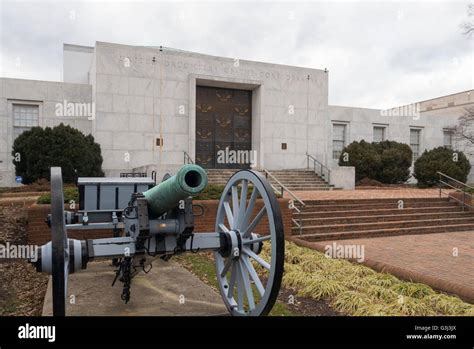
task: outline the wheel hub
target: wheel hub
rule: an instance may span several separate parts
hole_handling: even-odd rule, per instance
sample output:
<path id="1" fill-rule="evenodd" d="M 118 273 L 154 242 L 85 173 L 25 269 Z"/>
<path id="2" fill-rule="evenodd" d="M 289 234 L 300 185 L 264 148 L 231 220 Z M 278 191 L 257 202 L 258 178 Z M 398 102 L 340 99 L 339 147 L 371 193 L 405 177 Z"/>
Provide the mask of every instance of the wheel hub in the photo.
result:
<path id="1" fill-rule="evenodd" d="M 222 249 L 218 252 L 224 257 L 230 257 L 233 259 L 238 259 L 242 252 L 242 239 L 241 234 L 239 230 L 232 230 L 228 232 L 221 233 L 221 243 Z"/>

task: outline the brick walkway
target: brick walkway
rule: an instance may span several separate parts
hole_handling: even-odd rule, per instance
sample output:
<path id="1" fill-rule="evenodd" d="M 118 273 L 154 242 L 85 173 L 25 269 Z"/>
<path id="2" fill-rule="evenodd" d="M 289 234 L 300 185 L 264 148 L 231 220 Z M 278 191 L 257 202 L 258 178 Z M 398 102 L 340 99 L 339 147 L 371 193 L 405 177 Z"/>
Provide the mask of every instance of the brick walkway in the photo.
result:
<path id="1" fill-rule="evenodd" d="M 339 245 L 364 245 L 365 259 L 363 263 L 378 271 L 385 271 L 404 279 L 427 284 L 436 289 L 455 294 L 469 302 L 474 304 L 474 230 L 465 232 L 456 232 L 419 235 L 410 235 L 349 240 L 339 240 L 334 242 Z M 298 240 L 298 244 L 324 252 L 325 246 L 332 245 L 333 241 L 309 242 Z M 453 249 L 457 249 L 458 256 L 453 256 Z"/>
<path id="2" fill-rule="evenodd" d="M 381 189 L 373 190 L 375 189 L 363 190 L 341 190 L 319 191 L 299 191 L 293 192 L 297 197 L 303 200 L 322 200 L 355 199 L 365 199 L 388 198 L 406 198 L 439 197 L 439 189 L 404 189 Z M 289 194 L 285 192 L 285 197 L 290 198 Z"/>

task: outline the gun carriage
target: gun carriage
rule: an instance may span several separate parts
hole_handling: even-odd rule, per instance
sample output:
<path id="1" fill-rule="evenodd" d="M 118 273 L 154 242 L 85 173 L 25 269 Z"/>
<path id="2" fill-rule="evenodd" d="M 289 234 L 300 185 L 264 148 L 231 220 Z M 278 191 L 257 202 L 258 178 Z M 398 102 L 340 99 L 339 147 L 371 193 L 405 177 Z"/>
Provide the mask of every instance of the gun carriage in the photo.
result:
<path id="1" fill-rule="evenodd" d="M 200 166 L 192 164 L 183 166 L 174 176 L 166 175 L 161 183 L 153 187 L 143 179 L 139 179 L 126 204 L 118 202 L 118 188 L 113 191 L 115 198 L 107 197 L 101 199 L 115 202 L 111 210 L 100 209 L 100 193 L 96 191 L 98 211 L 65 211 L 61 168 L 51 167 L 51 213 L 48 218 L 53 240 L 40 247 L 39 257 L 35 264 L 38 271 L 52 274 L 53 316 L 65 316 L 68 275 L 86 269 L 89 262 L 106 258 L 111 259 L 116 267 L 116 279 L 123 283 L 122 299 L 127 303 L 130 298 L 130 288 L 134 276 L 141 271 L 147 272 L 156 258 L 168 260 L 174 255 L 186 252 L 213 251 L 219 288 L 223 301 L 231 315 L 245 315 L 256 316 L 267 315 L 276 301 L 282 278 L 284 258 L 284 239 L 283 224 L 278 202 L 270 185 L 259 172 L 248 170 L 239 171 L 230 178 L 222 193 L 217 209 L 214 232 L 194 232 L 194 217 L 192 197 L 203 191 L 207 184 L 207 174 Z M 68 229 L 114 229 L 114 237 L 80 240 L 68 238 Z M 84 201 L 88 196 L 81 188 L 81 205 L 86 205 Z"/>

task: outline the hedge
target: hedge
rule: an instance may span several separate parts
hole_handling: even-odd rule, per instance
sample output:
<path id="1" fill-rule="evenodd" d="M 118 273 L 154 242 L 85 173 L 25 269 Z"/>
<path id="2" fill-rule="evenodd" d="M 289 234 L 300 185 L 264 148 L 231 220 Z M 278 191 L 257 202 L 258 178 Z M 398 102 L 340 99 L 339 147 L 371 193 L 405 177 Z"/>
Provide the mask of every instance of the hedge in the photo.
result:
<path id="1" fill-rule="evenodd" d="M 430 187 L 438 184 L 439 178 L 438 171 L 464 183 L 466 182 L 471 166 L 468 159 L 462 151 L 457 151 L 444 147 L 440 147 L 424 152 L 416 161 L 414 167 L 414 177 L 417 179 L 419 187 Z"/>
<path id="2" fill-rule="evenodd" d="M 77 177 L 96 177 L 105 176 L 101 168 L 103 159 L 102 160 L 100 145 L 95 142 L 92 135 L 85 135 L 80 131 L 69 126 L 61 124 L 52 128 L 48 127 L 44 128 L 38 127 L 34 127 L 30 130 L 24 132 L 15 139 L 12 150 L 13 162 L 15 169 L 16 175 L 22 177 L 22 183 L 29 184 L 41 179 L 49 179 L 50 175 L 50 167 L 54 166 L 58 166 L 62 168 L 63 182 L 70 183 L 76 182 Z"/>

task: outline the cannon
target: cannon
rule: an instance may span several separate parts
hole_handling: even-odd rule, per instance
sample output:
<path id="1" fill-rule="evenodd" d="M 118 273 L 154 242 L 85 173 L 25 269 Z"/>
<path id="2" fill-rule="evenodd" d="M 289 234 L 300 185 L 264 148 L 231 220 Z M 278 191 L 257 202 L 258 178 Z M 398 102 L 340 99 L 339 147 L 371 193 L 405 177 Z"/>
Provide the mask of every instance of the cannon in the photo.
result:
<path id="1" fill-rule="evenodd" d="M 37 271 L 52 274 L 53 316 L 66 316 L 66 306 L 68 275 L 86 269 L 89 262 L 104 259 L 112 259 L 116 268 L 116 276 L 112 286 L 118 279 L 123 285 L 121 297 L 125 303 L 129 302 L 133 277 L 139 272 L 148 270 L 156 257 L 167 261 L 175 255 L 187 252 L 208 251 L 214 252 L 217 281 L 223 302 L 232 316 L 262 316 L 268 314 L 276 301 L 282 280 L 284 257 L 284 235 L 282 219 L 278 202 L 271 186 L 259 172 L 251 170 L 242 170 L 234 174 L 226 184 L 218 204 L 214 232 L 194 232 L 195 207 L 191 198 L 203 191 L 207 184 L 207 174 L 199 165 L 185 165 L 173 176 L 165 175 L 162 182 L 145 191 L 132 193 L 126 207 L 113 210 L 111 215 L 101 215 L 101 219 L 88 219 L 87 213 L 65 211 L 61 168 L 51 167 L 51 213 L 48 221 L 51 228 L 52 240 L 41 246 L 35 263 Z M 108 238 L 78 240 L 68 238 L 67 229 L 112 229 L 118 234 Z"/>

